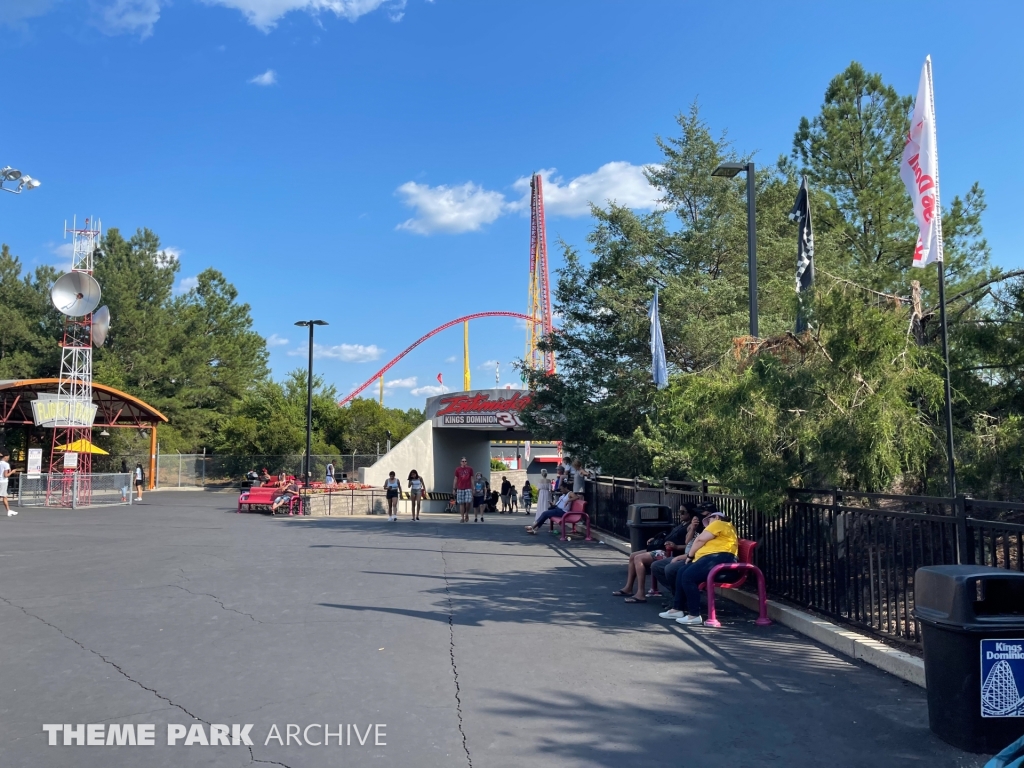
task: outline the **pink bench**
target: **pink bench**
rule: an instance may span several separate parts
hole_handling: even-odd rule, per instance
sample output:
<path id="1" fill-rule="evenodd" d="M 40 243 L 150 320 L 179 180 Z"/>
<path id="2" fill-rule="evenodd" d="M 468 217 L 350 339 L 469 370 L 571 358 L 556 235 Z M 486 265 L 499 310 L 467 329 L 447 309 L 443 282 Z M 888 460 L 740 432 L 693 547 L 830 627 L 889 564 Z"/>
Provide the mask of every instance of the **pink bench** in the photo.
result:
<path id="1" fill-rule="evenodd" d="M 247 506 L 250 512 L 255 507 L 271 507 L 275 499 L 282 494 L 282 489 L 277 487 L 261 486 L 244 491 L 239 495 L 237 513 L 242 511 L 243 506 Z M 302 500 L 300 496 L 295 495 L 288 501 L 288 515 L 299 515 L 303 514 Z"/>
<path id="2" fill-rule="evenodd" d="M 560 517 L 555 517 L 549 518 L 550 530 L 554 531 L 554 525 L 557 523 L 561 525 L 561 534 L 560 541 L 567 541 L 566 525 L 572 525 L 571 532 L 573 535 L 578 533 L 576 526 L 581 522 L 585 522 L 586 528 L 586 532 L 585 541 L 592 541 L 590 529 L 590 520 L 589 516 L 586 512 L 586 500 L 578 499 L 571 503 L 569 511 L 565 513 Z"/>
<path id="3" fill-rule="evenodd" d="M 755 621 L 756 626 L 766 626 L 772 623 L 767 615 L 766 592 L 764 577 L 761 571 L 753 562 L 753 554 L 758 543 L 750 540 L 740 539 L 738 543 L 738 563 L 724 563 L 713 567 L 709 573 L 706 583 L 699 586 L 707 591 L 708 609 L 708 616 L 703 625 L 714 627 L 721 627 L 721 623 L 717 620 L 714 603 L 715 599 L 714 586 L 723 589 L 736 589 L 745 583 L 748 573 L 754 572 L 758 582 L 758 593 L 759 617 Z M 742 575 L 737 581 L 729 583 L 716 583 L 716 578 L 722 571 L 739 571 Z"/>

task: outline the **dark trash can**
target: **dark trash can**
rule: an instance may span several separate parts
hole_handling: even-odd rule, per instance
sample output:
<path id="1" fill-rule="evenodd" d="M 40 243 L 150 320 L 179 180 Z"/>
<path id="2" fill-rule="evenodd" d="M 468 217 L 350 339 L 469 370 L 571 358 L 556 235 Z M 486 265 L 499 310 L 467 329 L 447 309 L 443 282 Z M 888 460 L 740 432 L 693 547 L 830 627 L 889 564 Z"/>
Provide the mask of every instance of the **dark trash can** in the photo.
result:
<path id="1" fill-rule="evenodd" d="M 627 525 L 630 530 L 630 536 L 631 552 L 645 551 L 647 540 L 663 532 L 668 532 L 673 528 L 672 511 L 669 506 L 650 503 L 640 503 L 628 505 L 628 512 Z"/>
<path id="2" fill-rule="evenodd" d="M 923 567 L 915 573 L 915 616 L 921 622 L 930 728 L 938 736 L 953 746 L 975 753 L 996 753 L 1024 734 L 1024 573 L 983 566 L 956 565 Z"/>

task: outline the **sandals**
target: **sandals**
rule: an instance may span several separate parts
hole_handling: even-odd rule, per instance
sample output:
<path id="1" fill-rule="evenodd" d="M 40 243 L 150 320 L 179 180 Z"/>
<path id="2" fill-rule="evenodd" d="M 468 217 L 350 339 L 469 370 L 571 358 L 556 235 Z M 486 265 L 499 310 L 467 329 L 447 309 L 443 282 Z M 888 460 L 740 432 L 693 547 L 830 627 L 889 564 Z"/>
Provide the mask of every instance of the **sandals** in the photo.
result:
<path id="1" fill-rule="evenodd" d="M 613 591 L 612 596 L 623 597 L 627 597 L 631 596 L 634 592 L 627 590 L 618 590 L 614 592 Z"/>
<path id="2" fill-rule="evenodd" d="M 627 597 L 624 601 L 626 603 L 646 603 L 647 601 L 646 599 L 642 598 L 631 597 Z"/>
<path id="3" fill-rule="evenodd" d="M 660 591 L 654 590 L 648 590 L 646 593 L 646 597 L 661 597 L 662 595 Z"/>

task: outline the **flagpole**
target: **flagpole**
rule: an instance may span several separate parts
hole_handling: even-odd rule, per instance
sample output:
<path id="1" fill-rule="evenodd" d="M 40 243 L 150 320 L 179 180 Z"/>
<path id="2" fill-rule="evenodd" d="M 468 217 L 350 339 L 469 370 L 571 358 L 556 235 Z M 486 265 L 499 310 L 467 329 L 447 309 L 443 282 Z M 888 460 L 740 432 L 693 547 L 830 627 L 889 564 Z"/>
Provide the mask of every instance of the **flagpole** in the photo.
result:
<path id="1" fill-rule="evenodd" d="M 951 497 L 956 497 L 957 493 L 954 446 L 948 337 L 945 294 L 944 260 L 938 163 L 937 138 L 933 136 L 933 145 L 935 156 L 935 209 L 939 257 L 937 261 L 941 340 L 941 344 L 944 368 L 945 419 L 948 483 Z M 936 131 L 936 126 L 931 57 L 927 56 L 926 64 L 929 89 L 932 131 Z"/>

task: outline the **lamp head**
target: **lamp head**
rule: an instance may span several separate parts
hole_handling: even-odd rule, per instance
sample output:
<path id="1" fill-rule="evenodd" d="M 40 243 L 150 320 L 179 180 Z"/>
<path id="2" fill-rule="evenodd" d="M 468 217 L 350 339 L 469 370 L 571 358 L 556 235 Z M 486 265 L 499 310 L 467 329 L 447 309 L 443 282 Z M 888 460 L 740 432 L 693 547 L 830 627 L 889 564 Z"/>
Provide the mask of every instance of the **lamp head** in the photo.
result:
<path id="1" fill-rule="evenodd" d="M 40 181 L 32 177 L 26 175 L 20 178 L 19 188 L 29 189 L 29 190 L 37 188 L 41 185 Z"/>
<path id="2" fill-rule="evenodd" d="M 22 177 L 22 173 L 18 170 L 7 166 L 0 169 L 0 178 L 5 181 L 15 181 Z"/>
<path id="3" fill-rule="evenodd" d="M 304 327 L 310 325 L 310 321 L 297 321 L 293 324 L 296 326 L 300 326 Z"/>
<path id="4" fill-rule="evenodd" d="M 741 172 L 746 170 L 746 165 L 742 163 L 732 162 L 720 163 L 710 174 L 715 177 L 720 177 L 733 178 Z"/>
<path id="5" fill-rule="evenodd" d="M 321 320 L 315 320 L 311 321 L 313 325 L 321 326 L 325 326 L 329 324 L 328 322 Z"/>

